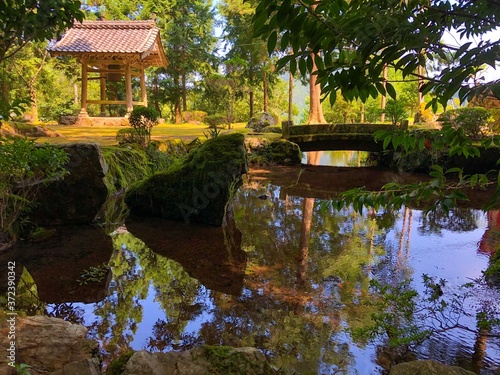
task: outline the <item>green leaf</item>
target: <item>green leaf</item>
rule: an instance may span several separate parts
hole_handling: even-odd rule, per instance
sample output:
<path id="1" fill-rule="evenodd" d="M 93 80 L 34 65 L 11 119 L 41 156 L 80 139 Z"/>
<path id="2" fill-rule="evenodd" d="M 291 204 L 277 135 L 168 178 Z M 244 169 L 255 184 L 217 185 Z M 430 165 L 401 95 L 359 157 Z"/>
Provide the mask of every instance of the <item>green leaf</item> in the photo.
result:
<path id="1" fill-rule="evenodd" d="M 273 31 L 269 36 L 267 43 L 267 49 L 269 54 L 271 55 L 274 51 L 276 46 L 277 40 L 277 32 L 275 31 Z"/>
<path id="2" fill-rule="evenodd" d="M 393 86 L 390 82 L 387 82 L 386 85 L 386 89 L 388 93 L 391 97 L 392 99 L 396 100 L 396 91 Z"/>

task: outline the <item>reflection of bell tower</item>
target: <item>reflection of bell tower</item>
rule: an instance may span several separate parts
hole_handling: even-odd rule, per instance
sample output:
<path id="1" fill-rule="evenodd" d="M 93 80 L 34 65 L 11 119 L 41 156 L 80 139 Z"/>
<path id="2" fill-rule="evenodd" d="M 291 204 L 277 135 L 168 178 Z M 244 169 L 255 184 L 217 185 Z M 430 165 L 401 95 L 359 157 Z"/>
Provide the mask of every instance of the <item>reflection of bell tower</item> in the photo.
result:
<path id="1" fill-rule="evenodd" d="M 496 252 L 496 245 L 500 243 L 500 210 L 492 210 L 487 212 L 488 225 L 479 243 L 478 250 L 479 252 L 487 254 L 492 255 Z"/>

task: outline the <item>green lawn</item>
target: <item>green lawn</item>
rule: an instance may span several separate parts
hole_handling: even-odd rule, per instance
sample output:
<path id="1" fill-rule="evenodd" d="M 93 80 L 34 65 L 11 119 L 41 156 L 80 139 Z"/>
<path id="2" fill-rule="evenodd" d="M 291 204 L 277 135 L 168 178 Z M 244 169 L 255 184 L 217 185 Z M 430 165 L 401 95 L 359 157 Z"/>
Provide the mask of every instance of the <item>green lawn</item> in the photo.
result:
<path id="1" fill-rule="evenodd" d="M 60 137 L 42 137 L 38 138 L 38 142 L 47 142 L 51 144 L 78 143 L 83 143 L 94 142 L 103 145 L 109 145 L 116 144 L 116 132 L 124 127 L 119 126 L 76 126 L 54 125 L 47 125 L 46 127 L 58 133 Z M 208 133 L 208 127 L 204 124 L 161 124 L 154 127 L 152 131 L 152 140 L 181 139 L 188 142 L 198 137 L 204 137 L 204 133 Z M 231 130 L 222 130 L 222 134 L 237 131 L 247 134 L 249 129 L 245 129 L 245 123 L 238 123 L 233 125 Z M 266 134 L 267 137 L 274 137 L 274 135 Z M 281 135 L 275 134 L 278 138 Z"/>

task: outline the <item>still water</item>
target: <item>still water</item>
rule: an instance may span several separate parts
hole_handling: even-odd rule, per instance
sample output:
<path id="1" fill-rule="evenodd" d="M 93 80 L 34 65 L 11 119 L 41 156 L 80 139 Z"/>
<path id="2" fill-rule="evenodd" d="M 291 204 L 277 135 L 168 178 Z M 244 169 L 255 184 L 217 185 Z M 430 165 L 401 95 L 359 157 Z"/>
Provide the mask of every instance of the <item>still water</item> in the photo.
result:
<path id="1" fill-rule="evenodd" d="M 253 171 L 237 193 L 223 229 L 169 222 L 158 219 L 132 220 L 114 229 L 109 238 L 98 229 L 88 229 L 88 235 L 73 229 L 53 244 L 42 244 L 51 262 L 40 260 L 40 248 L 20 249 L 17 261 L 25 266 L 21 283 L 31 284 L 30 297 L 25 300 L 26 309 L 82 323 L 89 328 L 90 336 L 100 341 L 105 358 L 112 358 L 130 348 L 157 351 L 181 350 L 204 344 L 257 347 L 265 353 L 275 367 L 291 374 L 384 374 L 385 337 L 370 343 L 352 332 L 371 324 L 370 315 L 378 311 L 375 292 L 370 287 L 370 279 L 393 285 L 412 278 L 410 286 L 423 295 L 422 275 L 447 280 L 442 289 L 445 296 L 462 295 L 461 285 L 481 277 L 500 233 L 499 213 L 457 208 L 450 217 L 438 214 L 424 217 L 420 210 L 408 208 L 395 212 L 365 212 L 362 216 L 347 208 L 339 212 L 321 202 L 326 202 L 329 193 L 324 189 L 316 190 L 311 182 L 301 186 L 299 180 L 307 171 L 288 169 L 284 175 L 271 170 Z M 465 329 L 452 329 L 427 341 L 415 351 L 418 358 L 432 358 L 448 364 L 457 364 L 482 374 L 491 374 L 500 364 L 500 341 L 499 337 L 484 339 L 478 346 L 475 334 Z M 476 286 L 463 306 L 473 316 L 456 318 L 466 328 L 474 329 L 476 309 L 498 309 L 500 292 L 485 285 Z M 325 172 L 321 169 L 313 180 L 321 180 Z M 363 169 L 353 173 L 364 175 Z"/>

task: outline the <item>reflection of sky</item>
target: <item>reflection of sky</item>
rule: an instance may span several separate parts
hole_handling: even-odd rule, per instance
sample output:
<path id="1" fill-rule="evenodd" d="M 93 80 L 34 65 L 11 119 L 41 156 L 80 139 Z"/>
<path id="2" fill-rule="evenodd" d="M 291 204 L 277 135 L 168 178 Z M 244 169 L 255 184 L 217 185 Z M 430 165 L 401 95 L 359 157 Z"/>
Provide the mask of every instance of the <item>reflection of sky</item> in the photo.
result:
<path id="1" fill-rule="evenodd" d="M 351 167 L 360 166 L 364 165 L 369 153 L 364 151 L 320 151 L 320 157 L 319 162 L 315 165 L 324 166 Z M 309 152 L 302 152 L 302 164 L 307 164 L 307 160 Z"/>
<path id="2" fill-rule="evenodd" d="M 482 214 L 477 222 L 479 228 L 468 232 L 452 232 L 443 228 L 440 234 L 422 234 L 417 231 L 417 225 L 421 219 L 422 211 L 413 210 L 413 220 L 410 241 L 410 250 L 408 254 L 408 264 L 413 270 L 414 278 L 421 282 L 421 275 L 425 273 L 438 278 L 443 278 L 457 286 L 470 281 L 481 276 L 482 272 L 488 266 L 488 257 L 477 253 L 478 244 L 487 226 L 486 215 Z M 389 234 L 387 239 L 397 248 L 401 232 L 403 219 L 399 219 L 395 227 Z M 407 239 L 407 231 L 403 243 L 406 244 Z"/>
<path id="3" fill-rule="evenodd" d="M 131 344 L 132 348 L 138 348 L 142 349 L 147 347 L 147 343 L 152 334 L 154 324 L 160 319 L 164 319 L 165 313 L 160 304 L 155 299 L 155 291 L 154 286 L 151 282 L 148 289 L 148 294 L 145 300 L 139 302 L 143 307 L 143 315 L 142 322 L 138 324 L 137 331 Z"/>
<path id="4" fill-rule="evenodd" d="M 478 252 L 478 244 L 487 227 L 486 215 L 478 212 L 477 229 L 466 232 L 454 232 L 442 228 L 439 233 L 426 233 L 418 229 L 421 224 L 422 211 L 412 209 L 410 237 L 408 239 L 409 221 L 407 219 L 404 239 L 400 241 L 404 219 L 402 209 L 393 227 L 389 229 L 383 242 L 386 249 L 386 260 L 379 272 L 390 272 L 398 267 L 403 276 L 407 275 L 414 278 L 413 287 L 422 292 L 422 274 L 446 279 L 448 283 L 446 292 L 453 292 L 462 284 L 480 276 L 488 264 L 488 257 Z M 260 205 L 258 227 L 252 227 L 266 234 L 270 225 L 279 228 L 277 237 L 286 232 L 300 232 L 303 202 L 303 198 L 295 197 L 288 197 L 288 215 L 298 216 L 297 220 L 288 222 L 285 215 L 279 214 L 285 208 L 285 201 L 279 198 L 280 187 L 276 185 L 266 185 L 256 190 L 246 189 L 247 198 L 239 201 L 242 205 Z M 372 374 L 380 371 L 380 367 L 375 364 L 376 351 L 374 346 L 356 346 L 347 332 L 336 332 L 324 343 L 323 350 L 327 352 L 330 350 L 337 351 L 337 356 L 348 355 L 346 374 Z M 317 293 L 316 301 L 320 300 L 325 304 L 311 305 L 308 313 L 323 315 L 327 325 L 334 312 L 340 309 L 341 325 L 345 327 L 349 321 L 342 315 L 347 313 L 349 301 L 341 301 L 336 286 L 319 278 L 313 283 L 314 274 L 311 278 L 312 294 Z M 143 315 L 131 344 L 134 350 L 144 349 L 153 333 L 154 324 L 159 320 L 167 320 L 166 313 L 155 299 L 157 293 L 151 283 L 146 298 L 138 302 L 143 308 Z M 311 262 L 320 260 L 313 254 L 321 249 L 313 247 L 319 245 L 328 257 L 320 261 L 335 262 L 335 250 L 332 246 L 337 235 L 350 233 L 354 223 L 348 220 L 339 225 L 338 231 L 325 227 L 315 226 L 313 219 L 312 235 L 317 241 L 310 241 L 309 272 L 320 265 Z M 200 333 L 202 326 L 217 319 L 213 312 L 218 309 L 211 294 L 218 294 L 201 286 L 194 302 L 203 306 L 200 314 L 186 323 L 184 333 L 196 336 Z M 259 247 L 249 241 L 245 243 L 245 238 L 251 238 L 251 226 L 245 226 L 249 218 L 244 218 L 238 223 L 243 235 L 243 246 L 256 247 L 248 253 L 248 264 L 259 264 L 261 256 L 264 263 L 270 264 L 274 259 L 266 254 L 272 250 Z M 276 304 L 271 308 L 276 310 L 276 317 L 281 320 L 279 299 L 274 300 L 273 292 L 267 286 L 273 283 L 264 278 L 259 286 L 246 285 L 243 289 L 243 296 L 250 298 L 259 294 L 267 296 Z M 458 345 L 463 345 L 465 351 L 471 351 L 475 335 L 464 331 L 452 330 L 439 338 L 446 344 L 452 343 L 455 350 Z M 436 352 L 436 343 L 430 343 L 421 352 L 424 356 L 439 359 L 443 355 L 445 362 L 449 354 L 444 346 Z M 338 368 L 328 361 L 328 353 L 323 353 L 317 360 L 317 371 L 332 373 Z M 98 319 L 93 313 L 96 305 L 75 304 L 85 311 L 85 322 L 88 327 Z M 491 361 L 500 361 L 500 340 L 488 343 L 487 352 Z M 367 229 L 363 228 L 358 232 L 359 236 L 368 237 Z M 271 198 L 264 200 L 256 198 L 264 192 Z M 278 247 L 283 238 L 276 238 L 272 245 Z M 298 243 L 286 243 L 287 248 L 297 248 Z M 347 217 L 350 213 L 346 210 L 340 214 Z M 321 215 L 320 210 L 315 209 L 315 215 Z M 223 335 L 229 337 L 233 334 L 229 331 Z M 289 227 L 293 221 L 299 226 Z M 259 321 L 250 322 L 258 327 Z M 276 321 L 277 327 L 285 323 Z M 472 329 L 475 322 L 469 320 Z M 492 292 L 494 300 L 498 293 Z M 229 319 L 226 326 L 231 329 Z M 295 260 L 291 259 L 289 264 L 294 264 Z M 248 209 L 245 213 L 250 213 L 253 209 Z M 239 301 L 246 300 L 241 295 Z"/>

